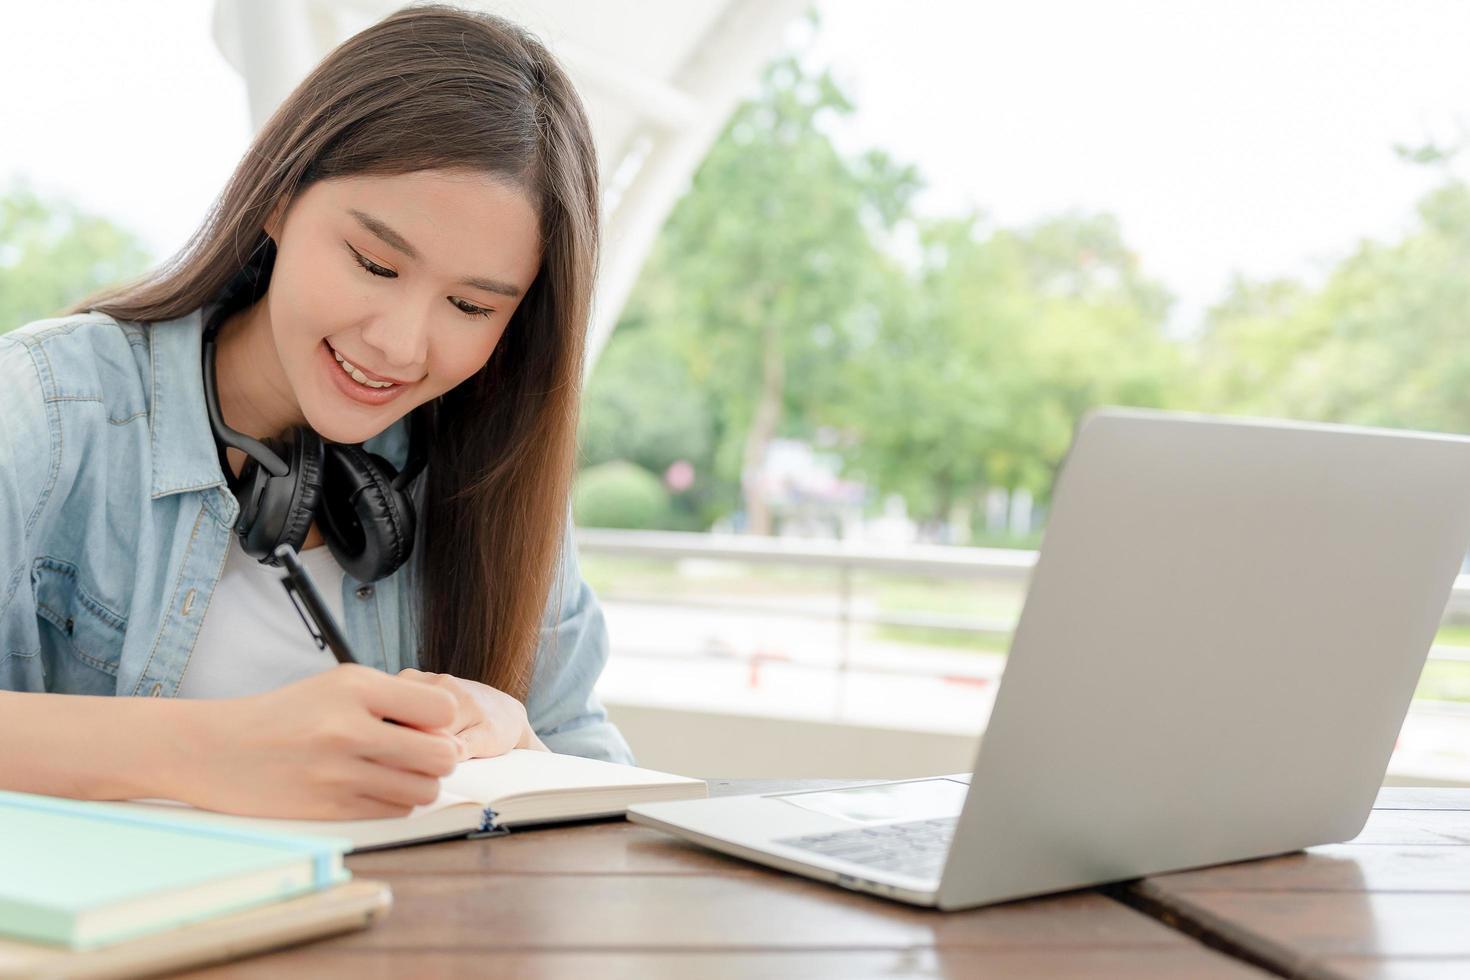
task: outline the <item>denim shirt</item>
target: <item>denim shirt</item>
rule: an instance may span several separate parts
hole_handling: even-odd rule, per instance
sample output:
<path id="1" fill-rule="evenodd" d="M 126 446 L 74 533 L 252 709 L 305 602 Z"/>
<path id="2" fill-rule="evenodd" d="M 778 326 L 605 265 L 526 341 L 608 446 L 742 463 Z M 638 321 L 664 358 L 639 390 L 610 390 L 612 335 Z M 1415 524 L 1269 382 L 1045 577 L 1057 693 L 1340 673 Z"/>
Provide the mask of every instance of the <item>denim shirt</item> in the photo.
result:
<path id="1" fill-rule="evenodd" d="M 174 320 L 143 325 L 92 312 L 33 322 L 0 337 L 0 690 L 81 694 L 172 696 L 176 693 L 222 570 L 239 505 L 227 487 L 206 413 L 202 379 L 202 318 L 207 308 Z M 569 519 L 556 574 L 543 616 L 526 707 L 531 726 L 552 751 L 632 764 L 632 753 L 593 692 L 609 651 L 604 619 L 596 597 L 581 577 Z M 416 664 L 414 562 L 370 585 L 344 576 L 345 632 L 360 661 L 389 673 Z M 401 467 L 407 456 L 406 421 L 401 419 L 363 445 Z"/>

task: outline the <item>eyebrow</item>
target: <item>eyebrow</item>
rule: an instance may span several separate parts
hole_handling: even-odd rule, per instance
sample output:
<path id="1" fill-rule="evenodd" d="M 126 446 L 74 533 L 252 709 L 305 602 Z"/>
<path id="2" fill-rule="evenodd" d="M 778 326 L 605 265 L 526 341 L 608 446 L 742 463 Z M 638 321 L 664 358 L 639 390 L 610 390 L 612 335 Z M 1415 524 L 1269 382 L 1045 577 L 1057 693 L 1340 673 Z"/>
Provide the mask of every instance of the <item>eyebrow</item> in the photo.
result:
<path id="1" fill-rule="evenodd" d="M 421 260 L 421 254 L 400 234 L 378 218 L 356 209 L 349 209 L 349 213 L 366 229 L 388 245 L 412 259 Z M 513 284 L 492 278 L 464 277 L 458 283 L 515 299 L 521 296 L 521 289 Z"/>

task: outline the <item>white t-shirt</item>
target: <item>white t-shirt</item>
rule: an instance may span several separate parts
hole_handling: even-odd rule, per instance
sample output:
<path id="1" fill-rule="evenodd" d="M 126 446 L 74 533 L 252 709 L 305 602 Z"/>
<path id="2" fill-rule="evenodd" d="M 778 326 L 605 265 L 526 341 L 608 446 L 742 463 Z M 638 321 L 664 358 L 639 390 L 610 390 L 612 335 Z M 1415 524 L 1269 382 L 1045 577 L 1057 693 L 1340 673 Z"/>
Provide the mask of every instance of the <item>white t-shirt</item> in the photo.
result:
<path id="1" fill-rule="evenodd" d="M 236 535 L 231 534 L 225 566 L 207 609 L 191 656 L 181 678 L 177 696 L 195 698 L 236 697 L 268 691 L 335 666 L 337 662 L 330 649 L 319 649 L 281 583 L 281 571 L 261 564 L 244 552 Z M 344 621 L 343 571 L 325 545 L 300 551 L 300 558 L 339 624 Z"/>

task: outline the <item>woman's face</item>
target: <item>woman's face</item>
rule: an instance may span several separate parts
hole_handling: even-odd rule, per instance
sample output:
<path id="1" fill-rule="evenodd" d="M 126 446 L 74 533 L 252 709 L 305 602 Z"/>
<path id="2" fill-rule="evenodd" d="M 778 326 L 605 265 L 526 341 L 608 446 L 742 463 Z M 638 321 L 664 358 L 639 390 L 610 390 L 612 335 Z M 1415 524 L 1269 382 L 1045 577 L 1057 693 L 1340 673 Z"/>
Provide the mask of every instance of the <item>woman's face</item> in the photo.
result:
<path id="1" fill-rule="evenodd" d="M 538 218 L 524 190 L 492 177 L 458 172 L 423 171 L 393 176 L 317 180 L 266 226 L 278 249 L 266 300 L 274 343 L 294 398 L 308 424 L 330 442 L 359 442 L 379 433 L 413 409 L 451 389 L 483 367 L 536 276 L 541 260 Z"/>

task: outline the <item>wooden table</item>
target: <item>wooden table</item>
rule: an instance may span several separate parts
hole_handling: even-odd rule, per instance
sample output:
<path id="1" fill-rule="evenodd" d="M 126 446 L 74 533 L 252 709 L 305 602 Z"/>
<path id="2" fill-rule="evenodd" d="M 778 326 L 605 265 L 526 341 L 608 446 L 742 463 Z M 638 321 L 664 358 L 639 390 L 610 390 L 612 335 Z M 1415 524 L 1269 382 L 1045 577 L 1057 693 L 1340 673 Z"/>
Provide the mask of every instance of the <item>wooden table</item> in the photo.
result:
<path id="1" fill-rule="evenodd" d="M 1118 896 L 1170 924 L 1236 956 L 1290 976 L 1361 978 L 1470 978 L 1470 789 L 1384 788 L 1363 832 L 1350 843 L 1317 847 L 1288 856 L 1145 879 L 1118 891 Z"/>
<path id="2" fill-rule="evenodd" d="M 450 841 L 354 855 L 347 860 L 355 876 L 389 881 L 395 906 L 384 920 L 369 930 L 195 972 L 198 977 L 275 977 L 294 974 L 326 978 L 455 977 L 575 978 L 582 980 L 665 977 L 698 980 L 734 977 L 1085 976 L 1099 978 L 1167 977 L 1240 978 L 1268 976 L 1175 931 L 1118 901 L 1090 891 L 947 915 L 854 893 L 716 854 L 657 831 L 620 821 L 521 831 L 500 838 Z M 847 785 L 853 781 L 715 781 L 710 784 L 711 795 Z"/>
<path id="3" fill-rule="evenodd" d="M 189 974 L 200 977 L 414 977 L 619 978 L 836 977 L 1265 977 L 1294 968 L 1335 976 L 1470 976 L 1470 791 L 1386 790 L 1364 835 L 1352 844 L 1314 849 L 1307 853 L 955 913 L 914 908 L 761 868 L 623 821 L 523 831 L 488 840 L 460 840 L 354 855 L 347 862 L 358 877 L 387 880 L 394 891 L 394 909 L 373 929 Z M 848 785 L 852 781 L 711 781 L 711 795 Z"/>

